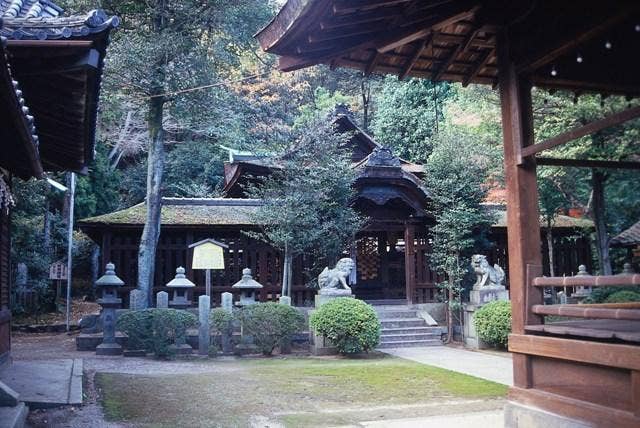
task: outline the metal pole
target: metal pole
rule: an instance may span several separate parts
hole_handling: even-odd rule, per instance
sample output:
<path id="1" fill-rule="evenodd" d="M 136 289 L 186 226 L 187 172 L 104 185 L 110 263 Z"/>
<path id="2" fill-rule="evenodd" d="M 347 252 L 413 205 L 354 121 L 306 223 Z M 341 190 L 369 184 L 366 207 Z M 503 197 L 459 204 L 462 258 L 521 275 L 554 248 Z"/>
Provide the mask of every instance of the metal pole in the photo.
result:
<path id="1" fill-rule="evenodd" d="M 66 302 L 66 331 L 70 332 L 70 322 L 71 300 L 72 274 L 72 267 L 73 229 L 74 207 L 75 185 L 75 173 L 71 172 L 69 192 L 69 208 L 68 231 L 67 267 L 67 279 Z"/>

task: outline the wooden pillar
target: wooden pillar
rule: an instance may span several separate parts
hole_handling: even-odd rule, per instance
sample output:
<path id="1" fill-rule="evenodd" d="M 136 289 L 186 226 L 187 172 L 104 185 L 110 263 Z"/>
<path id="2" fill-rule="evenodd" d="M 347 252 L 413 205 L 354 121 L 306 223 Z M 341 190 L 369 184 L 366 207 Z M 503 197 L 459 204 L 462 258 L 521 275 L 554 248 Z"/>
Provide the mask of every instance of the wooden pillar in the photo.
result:
<path id="1" fill-rule="evenodd" d="M 507 194 L 507 218 L 510 294 L 512 309 L 512 331 L 516 334 L 524 334 L 524 325 L 540 323 L 540 318 L 530 312 L 531 305 L 542 303 L 542 292 L 531 286 L 531 277 L 541 275 L 542 263 L 536 170 L 535 160 L 527 159 L 522 163 L 521 154 L 522 148 L 534 143 L 531 101 L 531 82 L 529 78 L 517 75 L 515 66 L 509 55 L 508 38 L 504 30 L 498 38 L 498 68 L 503 130 L 505 178 Z M 514 385 L 523 388 L 531 387 L 531 370 L 529 357 L 522 354 L 514 354 Z"/>
<path id="2" fill-rule="evenodd" d="M 405 275 L 406 297 L 408 304 L 413 304 L 415 289 L 416 276 L 415 271 L 415 226 L 411 224 L 405 224 L 404 240 L 405 242 Z"/>

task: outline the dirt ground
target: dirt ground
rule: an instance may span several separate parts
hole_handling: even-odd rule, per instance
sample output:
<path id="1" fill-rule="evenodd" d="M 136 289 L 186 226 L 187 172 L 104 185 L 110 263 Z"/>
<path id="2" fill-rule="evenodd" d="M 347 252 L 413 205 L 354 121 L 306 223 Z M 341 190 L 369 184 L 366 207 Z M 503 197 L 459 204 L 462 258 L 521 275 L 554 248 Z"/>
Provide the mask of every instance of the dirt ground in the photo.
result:
<path id="1" fill-rule="evenodd" d="M 31 411 L 28 422 L 31 427 L 209 427 L 308 427 L 357 426 L 358 421 L 413 417 L 499 409 L 504 405 L 505 387 L 475 378 L 379 354 L 373 354 L 364 359 L 286 357 L 264 358 L 248 358 L 222 357 L 204 360 L 194 357 L 187 360 L 164 361 L 145 358 L 99 357 L 92 353 L 75 351 L 75 334 L 32 334 L 20 333 L 13 336 L 13 359 L 84 358 L 84 406 Z"/>

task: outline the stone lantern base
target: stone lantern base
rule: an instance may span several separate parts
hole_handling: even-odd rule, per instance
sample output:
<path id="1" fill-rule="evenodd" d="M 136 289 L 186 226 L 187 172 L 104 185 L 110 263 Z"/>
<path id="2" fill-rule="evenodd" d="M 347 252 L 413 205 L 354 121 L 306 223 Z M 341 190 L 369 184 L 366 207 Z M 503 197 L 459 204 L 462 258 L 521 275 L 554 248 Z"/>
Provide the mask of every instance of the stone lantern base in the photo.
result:
<path id="1" fill-rule="evenodd" d="M 117 343 L 102 343 L 96 347 L 96 355 L 107 355 L 109 356 L 122 355 L 123 351 L 122 346 Z"/>

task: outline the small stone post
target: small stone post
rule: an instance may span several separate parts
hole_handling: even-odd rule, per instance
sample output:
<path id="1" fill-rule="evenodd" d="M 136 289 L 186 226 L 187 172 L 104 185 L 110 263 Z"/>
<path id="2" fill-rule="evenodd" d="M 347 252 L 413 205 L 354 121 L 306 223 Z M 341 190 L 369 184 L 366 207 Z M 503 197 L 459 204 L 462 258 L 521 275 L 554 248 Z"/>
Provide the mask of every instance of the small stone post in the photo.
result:
<path id="1" fill-rule="evenodd" d="M 230 322 L 226 330 L 222 332 L 221 340 L 222 342 L 222 350 L 225 355 L 232 354 L 233 350 L 231 339 L 232 333 L 232 326 Z M 228 292 L 221 293 L 221 306 L 227 313 L 232 313 L 233 303 L 233 297 L 232 293 Z"/>
<path id="2" fill-rule="evenodd" d="M 281 296 L 279 299 L 279 303 L 282 304 L 289 306 L 291 306 L 291 297 L 287 296 Z"/>
<path id="3" fill-rule="evenodd" d="M 163 291 L 157 293 L 157 297 L 156 295 L 157 300 L 156 304 L 156 308 L 161 309 L 168 309 L 168 302 L 169 297 L 167 292 Z"/>
<path id="4" fill-rule="evenodd" d="M 130 292 L 129 299 L 129 309 L 132 310 L 139 310 L 141 305 L 140 304 L 143 292 L 141 290 L 135 289 Z"/>
<path id="5" fill-rule="evenodd" d="M 226 311 L 230 313 L 232 312 L 233 304 L 233 297 L 232 293 L 228 292 L 225 292 L 221 294 L 221 307 Z"/>
<path id="6" fill-rule="evenodd" d="M 211 309 L 210 301 L 210 297 L 206 295 L 199 296 L 199 355 L 208 355 L 209 351 L 210 339 L 210 326 L 209 317 Z"/>

